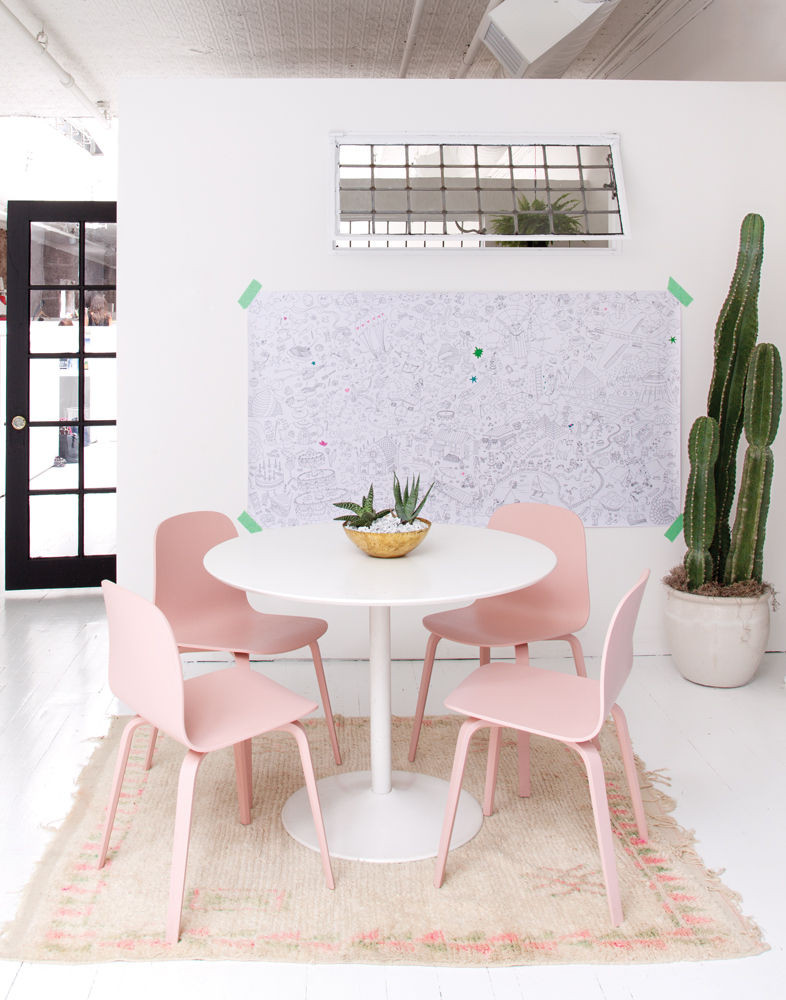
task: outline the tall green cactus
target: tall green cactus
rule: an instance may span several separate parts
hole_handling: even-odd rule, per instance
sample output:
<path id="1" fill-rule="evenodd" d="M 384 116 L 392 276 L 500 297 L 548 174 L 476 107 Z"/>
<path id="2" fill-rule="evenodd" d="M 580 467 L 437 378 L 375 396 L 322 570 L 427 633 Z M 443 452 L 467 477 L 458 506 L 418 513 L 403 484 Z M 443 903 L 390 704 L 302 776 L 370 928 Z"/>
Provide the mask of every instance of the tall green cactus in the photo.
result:
<path id="1" fill-rule="evenodd" d="M 713 473 L 719 451 L 719 429 L 715 418 L 704 416 L 696 419 L 691 429 L 689 438 L 688 451 L 691 468 L 686 492 L 683 527 L 687 550 L 684 561 L 689 587 L 694 590 L 713 577 L 713 562 L 710 549 L 716 526 L 716 502 L 714 477 Z"/>
<path id="2" fill-rule="evenodd" d="M 770 447 L 777 431 L 782 406 L 782 367 L 779 352 L 773 344 L 757 345 L 751 355 L 747 374 L 744 404 L 744 426 L 748 445 L 745 456 L 736 513 L 723 578 L 725 584 L 748 579 L 762 580 L 763 549 L 773 470 L 773 455 Z"/>
<path id="3" fill-rule="evenodd" d="M 736 483 L 736 459 L 742 427 L 745 379 L 751 354 L 758 335 L 757 301 L 763 252 L 763 218 L 752 213 L 745 216 L 741 226 L 739 247 L 735 270 L 729 290 L 716 325 L 713 373 L 708 398 L 707 413 L 717 421 L 719 430 L 719 453 L 715 468 L 715 490 L 717 506 L 717 524 L 711 547 L 715 580 L 725 579 L 725 566 L 730 543 L 730 521 Z"/>

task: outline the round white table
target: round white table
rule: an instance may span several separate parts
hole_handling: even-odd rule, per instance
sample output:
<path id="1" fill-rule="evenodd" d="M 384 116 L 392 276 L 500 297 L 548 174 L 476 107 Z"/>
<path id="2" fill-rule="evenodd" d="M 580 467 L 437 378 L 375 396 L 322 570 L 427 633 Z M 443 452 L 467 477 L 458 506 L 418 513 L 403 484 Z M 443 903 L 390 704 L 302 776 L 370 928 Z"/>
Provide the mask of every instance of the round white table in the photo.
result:
<path id="1" fill-rule="evenodd" d="M 352 545 L 339 524 L 331 522 L 266 530 L 232 539 L 213 547 L 204 557 L 204 566 L 213 576 L 236 588 L 265 595 L 324 604 L 369 606 L 370 732 L 370 771 L 342 773 L 319 780 L 318 787 L 330 852 L 334 857 L 379 862 L 418 860 L 436 856 L 449 782 L 417 772 L 392 770 L 391 713 L 390 610 L 392 606 L 440 604 L 473 600 L 530 586 L 545 577 L 556 565 L 556 555 L 543 544 L 511 533 L 480 527 L 434 524 L 420 546 L 403 558 L 387 559 L 371 558 Z M 318 845 L 304 788 L 288 799 L 281 815 L 285 828 L 296 840 L 317 851 Z M 482 824 L 482 811 L 475 798 L 462 791 L 451 848 L 470 841 Z"/>

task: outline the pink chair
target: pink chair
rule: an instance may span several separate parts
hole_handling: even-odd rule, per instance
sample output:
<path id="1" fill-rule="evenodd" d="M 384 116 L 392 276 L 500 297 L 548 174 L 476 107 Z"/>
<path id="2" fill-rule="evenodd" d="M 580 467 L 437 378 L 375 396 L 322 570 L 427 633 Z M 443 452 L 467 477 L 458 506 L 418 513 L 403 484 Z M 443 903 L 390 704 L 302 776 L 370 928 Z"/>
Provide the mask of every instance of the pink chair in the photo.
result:
<path id="1" fill-rule="evenodd" d="M 520 794 L 529 795 L 529 737 L 531 733 L 562 741 L 580 755 L 586 767 L 612 924 L 617 926 L 623 919 L 602 760 L 595 741 L 609 712 L 613 715 L 639 836 L 647 841 L 647 826 L 625 714 L 615 701 L 631 670 L 633 659 L 633 632 L 649 571 L 645 571 L 635 586 L 623 597 L 612 618 L 604 646 L 599 680 L 535 668 L 526 663 L 488 663 L 475 670 L 445 699 L 445 707 L 471 717 L 460 726 L 434 880 L 435 887 L 441 887 L 470 741 L 476 731 L 491 727 L 483 808 L 484 816 L 492 815 L 502 727 L 509 727 L 524 735 L 525 741 L 519 742 Z"/>
<path id="2" fill-rule="evenodd" d="M 528 643 L 545 640 L 563 640 L 569 643 L 574 658 L 577 675 L 586 676 L 582 647 L 574 633 L 584 627 L 589 617 L 589 594 L 584 526 L 579 517 L 567 509 L 552 505 L 533 503 L 515 503 L 498 507 L 488 522 L 488 528 L 519 534 L 547 545 L 557 556 L 557 566 L 546 578 L 531 587 L 498 596 L 476 600 L 468 607 L 432 614 L 423 619 L 424 626 L 431 634 L 428 639 L 409 749 L 409 760 L 414 761 L 424 714 L 437 645 L 442 638 L 479 647 L 479 661 L 482 666 L 490 661 L 490 647 L 517 647 L 517 660 L 528 664 Z"/>
<path id="3" fill-rule="evenodd" d="M 103 868 L 134 732 L 146 723 L 160 729 L 189 749 L 180 770 L 176 810 L 166 934 L 167 943 L 176 944 L 179 939 L 195 781 L 201 761 L 208 752 L 234 746 L 240 823 L 250 823 L 251 797 L 251 738 L 275 730 L 291 733 L 297 741 L 328 888 L 334 884 L 314 773 L 306 734 L 298 719 L 316 709 L 317 705 L 252 670 L 224 669 L 184 681 L 175 636 L 163 613 L 149 601 L 106 580 L 102 584 L 109 625 L 109 683 L 114 694 L 138 713 L 126 726 L 121 739 L 97 867 Z"/>
<path id="4" fill-rule="evenodd" d="M 238 537 L 233 523 L 224 513 L 209 511 L 193 511 L 170 517 L 159 524 L 155 537 L 155 602 L 169 620 L 180 650 L 223 651 L 232 652 L 238 666 L 248 668 L 250 654 L 273 656 L 308 646 L 311 652 L 335 761 L 342 764 L 318 640 L 327 631 L 327 622 L 317 618 L 261 613 L 252 608 L 244 592 L 226 585 L 210 575 L 203 566 L 203 557 L 208 550 L 221 542 Z M 156 735 L 154 730 L 145 767 L 150 767 Z"/>

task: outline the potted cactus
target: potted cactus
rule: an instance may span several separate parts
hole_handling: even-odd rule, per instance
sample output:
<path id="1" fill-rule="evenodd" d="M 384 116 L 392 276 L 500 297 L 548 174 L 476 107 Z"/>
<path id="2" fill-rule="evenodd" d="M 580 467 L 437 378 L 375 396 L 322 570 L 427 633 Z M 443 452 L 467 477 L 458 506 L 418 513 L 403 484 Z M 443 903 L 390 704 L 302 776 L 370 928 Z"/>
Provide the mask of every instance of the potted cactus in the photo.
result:
<path id="1" fill-rule="evenodd" d="M 767 645 L 772 588 L 763 580 L 763 551 L 773 469 L 772 445 L 778 426 L 782 403 L 782 370 L 779 352 L 773 344 L 756 344 L 758 331 L 757 302 L 763 247 L 763 219 L 751 213 L 743 220 L 735 274 L 715 330 L 715 359 L 708 400 L 708 415 L 698 417 L 691 428 L 688 446 L 690 466 L 683 516 L 683 529 L 687 550 L 682 564 L 666 575 L 666 628 L 675 664 L 687 680 L 714 687 L 733 687 L 745 684 L 754 676 Z M 731 518 L 737 478 L 736 458 L 743 427 L 747 443 L 733 524 Z"/>
<path id="2" fill-rule="evenodd" d="M 374 507 L 374 488 L 372 483 L 360 504 L 348 501 L 335 503 L 334 506 L 350 511 L 335 518 L 343 522 L 345 532 L 357 547 L 368 554 L 380 558 L 395 558 L 405 555 L 419 545 L 428 531 L 431 522 L 418 516 L 430 494 L 433 484 L 429 488 L 424 497 L 419 500 L 420 478 L 405 481 L 403 489 L 394 471 L 393 491 L 394 507 L 376 511 Z"/>

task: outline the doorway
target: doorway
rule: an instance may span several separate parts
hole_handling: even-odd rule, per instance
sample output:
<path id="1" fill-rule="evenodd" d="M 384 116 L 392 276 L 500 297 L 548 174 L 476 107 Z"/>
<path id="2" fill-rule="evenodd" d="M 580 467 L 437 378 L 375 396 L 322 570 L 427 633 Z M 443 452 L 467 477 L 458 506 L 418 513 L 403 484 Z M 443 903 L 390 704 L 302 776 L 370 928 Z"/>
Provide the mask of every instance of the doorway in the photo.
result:
<path id="1" fill-rule="evenodd" d="M 6 590 L 99 586 L 101 579 L 115 579 L 116 549 L 116 355 L 117 333 L 116 274 L 116 202 L 42 202 L 8 202 L 7 418 L 6 501 Z"/>

